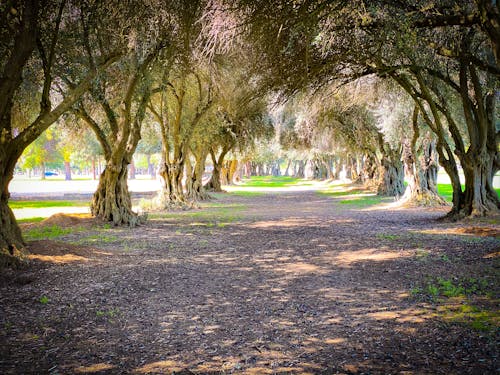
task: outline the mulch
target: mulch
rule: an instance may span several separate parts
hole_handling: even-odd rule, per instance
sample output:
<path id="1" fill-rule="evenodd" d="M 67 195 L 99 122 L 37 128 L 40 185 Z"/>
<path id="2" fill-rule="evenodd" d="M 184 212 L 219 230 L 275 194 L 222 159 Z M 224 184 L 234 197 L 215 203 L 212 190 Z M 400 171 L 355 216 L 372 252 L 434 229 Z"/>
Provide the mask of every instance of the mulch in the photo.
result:
<path id="1" fill-rule="evenodd" d="M 486 280 L 490 296 L 454 301 L 459 307 L 472 302 L 498 313 L 498 265 L 500 244 L 497 218 L 479 222 L 453 223 L 440 220 L 446 209 L 380 209 L 347 207 L 328 197 L 306 191 L 249 197 L 225 196 L 216 202 L 229 208 L 240 205 L 234 217 L 215 219 L 187 213 L 150 220 L 138 228 L 102 228 L 102 224 L 87 217 L 67 217 L 60 215 L 38 224 L 80 228 L 57 239 L 29 242 L 31 264 L 23 270 L 0 270 L 0 373 L 5 374 L 113 374 L 117 373 L 158 374 L 206 374 L 235 373 L 258 374 L 369 374 L 477 374 L 498 373 L 498 329 L 478 330 L 463 321 L 450 319 L 440 313 L 451 300 L 416 297 L 410 291 L 436 279 L 459 280 L 472 278 Z"/>

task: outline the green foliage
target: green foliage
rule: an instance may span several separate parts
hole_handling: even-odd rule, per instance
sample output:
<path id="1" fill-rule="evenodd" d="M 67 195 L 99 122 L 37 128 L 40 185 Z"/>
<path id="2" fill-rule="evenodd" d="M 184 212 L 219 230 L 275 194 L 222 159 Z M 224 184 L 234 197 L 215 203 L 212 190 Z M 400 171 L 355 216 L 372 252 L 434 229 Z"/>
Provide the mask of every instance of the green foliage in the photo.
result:
<path id="1" fill-rule="evenodd" d="M 63 160 L 63 156 L 60 149 L 57 145 L 59 141 L 57 133 L 53 129 L 49 129 L 44 132 L 31 144 L 26 148 L 21 157 L 21 166 L 27 169 L 31 169 L 42 166 L 42 164 L 50 168 L 57 168 L 62 167 Z"/>
<path id="2" fill-rule="evenodd" d="M 45 296 L 40 297 L 39 302 L 44 305 L 47 304 L 48 304 L 49 300 L 49 298 L 48 297 L 44 295 Z"/>
<path id="3" fill-rule="evenodd" d="M 475 295 L 491 296 L 488 280 L 484 278 L 480 279 L 471 278 L 453 279 L 436 278 L 438 279 L 428 281 L 423 287 L 416 287 L 411 289 L 410 293 L 416 297 L 426 297 L 435 300 L 438 296 L 451 298 L 456 297 L 463 297 Z"/>
<path id="4" fill-rule="evenodd" d="M 439 315 L 447 321 L 465 324 L 476 330 L 483 332 L 494 332 L 499 329 L 500 313 L 496 310 L 491 311 L 483 307 L 483 308 L 464 302 L 459 305 L 444 306 L 439 309 Z"/>
<path id="5" fill-rule="evenodd" d="M 98 317 L 102 317 L 111 319 L 115 318 L 120 315 L 121 311 L 117 308 L 111 308 L 113 309 L 103 310 L 97 310 L 96 312 L 96 316 Z"/>
<path id="6" fill-rule="evenodd" d="M 460 284 L 456 285 L 454 284 L 452 280 L 448 280 L 439 278 L 441 279 L 438 279 L 439 286 L 439 290 L 441 294 L 447 297 L 456 297 L 464 294 L 465 293 L 465 289 Z"/>

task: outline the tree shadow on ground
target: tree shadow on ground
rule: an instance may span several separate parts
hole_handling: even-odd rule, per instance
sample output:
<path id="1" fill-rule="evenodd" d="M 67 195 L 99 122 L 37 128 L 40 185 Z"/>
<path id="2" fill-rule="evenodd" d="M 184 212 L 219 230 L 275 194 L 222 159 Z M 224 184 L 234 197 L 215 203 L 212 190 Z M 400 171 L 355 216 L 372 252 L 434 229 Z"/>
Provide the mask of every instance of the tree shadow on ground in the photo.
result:
<path id="1" fill-rule="evenodd" d="M 31 277 L 30 283 L 11 283 L 1 287 L 0 369 L 4 373 L 29 372 L 76 373 L 232 373 L 393 373 L 397 372 L 468 373 L 493 373 L 498 355 L 495 339 L 498 332 L 479 332 L 465 324 L 447 321 L 438 314 L 436 301 L 418 300 L 411 296 L 410 289 L 431 277 L 483 276 L 494 277 L 494 258 L 487 258 L 499 244 L 494 237 L 471 241 L 468 236 L 428 234 L 422 230 L 446 227 L 431 220 L 439 215 L 420 210 L 370 212 L 340 210 L 314 195 L 259 196 L 240 219 L 224 226 L 195 226 L 188 220 L 175 224 L 175 219 L 156 220 L 140 228 L 113 230 L 118 240 L 100 244 L 98 251 L 85 252 L 85 260 L 59 263 L 39 258 L 24 274 Z M 66 246 L 67 254 L 78 255 L 78 247 Z"/>

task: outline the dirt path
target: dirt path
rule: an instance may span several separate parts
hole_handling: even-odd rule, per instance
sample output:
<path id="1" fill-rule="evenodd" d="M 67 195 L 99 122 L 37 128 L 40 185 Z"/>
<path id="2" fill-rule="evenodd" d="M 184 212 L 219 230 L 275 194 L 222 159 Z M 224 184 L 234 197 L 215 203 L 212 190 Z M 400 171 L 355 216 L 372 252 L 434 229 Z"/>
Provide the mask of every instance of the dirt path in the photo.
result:
<path id="1" fill-rule="evenodd" d="M 246 197 L 225 196 L 209 209 L 173 215 L 156 215 L 143 227 L 132 229 L 106 229 L 83 226 L 52 240 L 35 241 L 30 244 L 35 260 L 30 268 L 16 273 L 4 270 L 0 276 L 0 373 L 179 373 L 367 373 L 495 373 L 498 369 L 498 327 L 490 327 L 492 321 L 498 323 L 498 238 L 464 234 L 464 224 L 435 222 L 444 211 L 380 209 L 353 207 L 310 191 Z M 466 297 L 427 297 L 424 287 L 438 278 L 459 282 L 468 278 L 470 285 L 481 285 Z M 475 315 L 461 314 L 464 305 L 488 315 L 481 328 L 473 325 Z M 480 223 L 493 230 L 497 221 Z"/>

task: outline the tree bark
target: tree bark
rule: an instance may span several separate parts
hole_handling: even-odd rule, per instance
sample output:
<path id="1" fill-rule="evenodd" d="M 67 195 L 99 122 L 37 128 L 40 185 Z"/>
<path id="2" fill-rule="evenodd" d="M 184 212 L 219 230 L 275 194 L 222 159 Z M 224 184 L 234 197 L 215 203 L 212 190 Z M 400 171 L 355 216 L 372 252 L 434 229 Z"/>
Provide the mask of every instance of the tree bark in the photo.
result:
<path id="1" fill-rule="evenodd" d="M 134 160 L 132 159 L 129 165 L 130 173 L 128 178 L 131 179 L 136 179 L 136 170 Z"/>
<path id="2" fill-rule="evenodd" d="M 398 198 L 404 194 L 404 174 L 403 163 L 401 159 L 401 151 L 392 149 L 390 145 L 385 142 L 381 133 L 378 133 L 378 142 L 382 157 L 380 164 L 381 170 L 379 176 L 379 185 L 377 189 L 377 194 L 382 195 L 393 196 Z"/>
<path id="3" fill-rule="evenodd" d="M 289 159 L 287 160 L 287 164 L 284 174 L 284 176 L 289 176 L 289 170 L 291 162 L 291 159 Z"/>
<path id="4" fill-rule="evenodd" d="M 151 156 L 150 154 L 146 154 L 148 170 L 148 174 L 150 175 L 152 180 L 156 179 L 156 174 L 154 166 L 151 162 Z"/>
<path id="5" fill-rule="evenodd" d="M 214 163 L 211 177 L 209 181 L 205 187 L 207 190 L 215 192 L 222 192 L 221 181 L 221 166 L 216 163 Z"/>
<path id="6" fill-rule="evenodd" d="M 226 155 L 232 147 L 232 145 L 225 145 L 222 149 L 219 157 L 217 157 L 214 149 L 210 149 L 211 160 L 212 158 L 213 168 L 212 175 L 209 181 L 205 186 L 206 190 L 217 192 L 222 192 L 221 181 L 221 176 L 224 159 Z"/>
<path id="7" fill-rule="evenodd" d="M 210 199 L 210 195 L 205 191 L 203 184 L 203 175 L 205 168 L 205 162 L 208 152 L 204 151 L 195 156 L 195 165 L 193 169 L 192 174 L 187 176 L 186 187 L 186 196 L 190 199 L 196 201 L 206 200 Z"/>
<path id="8" fill-rule="evenodd" d="M 137 214 L 132 211 L 132 206 L 130 194 L 127 183 L 128 166 L 128 162 L 125 157 L 121 156 L 115 157 L 108 162 L 100 177 L 98 186 L 91 203 L 91 214 L 96 217 L 108 222 L 109 221 L 116 225 L 128 225 L 132 227 L 140 223 L 141 219 Z"/>
<path id="9" fill-rule="evenodd" d="M 96 165 L 96 158 L 94 157 L 92 157 L 92 172 L 93 180 L 96 180 L 97 176 L 96 169 L 97 168 Z"/>
<path id="10" fill-rule="evenodd" d="M 400 160 L 391 160 L 386 157 L 383 157 L 381 163 L 382 167 L 382 171 L 379 185 L 377 190 L 377 194 L 380 195 L 399 197 L 404 193 L 404 176 L 403 165 Z"/>
<path id="11" fill-rule="evenodd" d="M 21 264 L 22 257 L 25 253 L 24 247 L 25 243 L 22 237 L 22 234 L 14 215 L 8 204 L 8 200 L 10 196 L 8 189 L 8 185 L 13 176 L 13 168 L 6 168 L 0 176 L 0 187 L 1 191 L 0 200 L 0 267 L 5 266 L 17 266 Z"/>
<path id="12" fill-rule="evenodd" d="M 70 163 L 69 161 L 64 161 L 65 176 L 65 180 L 68 181 L 72 180 L 71 170 Z"/>
<path id="13" fill-rule="evenodd" d="M 161 185 L 161 189 L 158 196 L 158 202 L 161 208 L 166 209 L 179 206 L 185 206 L 187 203 L 182 184 L 184 164 L 181 159 L 169 162 L 162 161 L 158 173 L 160 177 Z"/>
<path id="14" fill-rule="evenodd" d="M 408 183 L 402 200 L 411 204 L 422 206 L 439 206 L 446 205 L 446 201 L 438 195 L 437 186 L 438 161 L 439 159 L 436 148 L 436 142 L 431 138 L 430 133 L 421 138 L 418 122 L 419 108 L 415 106 L 412 122 L 413 134 L 411 140 L 406 140 L 403 144 L 403 160 Z"/>
<path id="15" fill-rule="evenodd" d="M 41 167 L 41 173 L 40 178 L 41 180 L 45 180 L 46 178 L 46 174 L 45 176 L 46 170 L 45 164 L 46 163 L 42 162 Z"/>
<path id="16" fill-rule="evenodd" d="M 306 162 L 303 160 L 297 160 L 296 163 L 296 170 L 294 174 L 294 177 L 300 178 L 304 178 L 305 174 L 305 166 Z"/>

